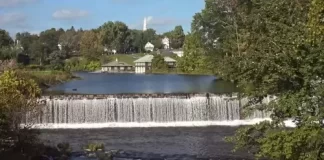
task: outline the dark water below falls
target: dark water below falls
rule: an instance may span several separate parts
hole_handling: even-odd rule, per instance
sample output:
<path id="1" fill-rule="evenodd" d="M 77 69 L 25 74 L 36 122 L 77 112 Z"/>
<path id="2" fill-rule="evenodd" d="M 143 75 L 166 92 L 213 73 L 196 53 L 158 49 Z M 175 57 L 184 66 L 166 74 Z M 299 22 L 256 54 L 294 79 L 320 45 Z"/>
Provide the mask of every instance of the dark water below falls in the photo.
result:
<path id="1" fill-rule="evenodd" d="M 215 126 L 213 127 L 179 127 L 143 128 L 116 128 L 94 129 L 69 129 L 47 130 L 42 130 L 42 139 L 49 140 L 54 144 L 62 142 L 69 142 L 74 150 L 81 150 L 82 146 L 88 143 L 104 143 L 106 150 L 114 149 L 118 149 L 148 154 L 153 154 L 158 155 L 155 157 L 161 157 L 167 155 L 174 155 L 177 159 L 181 159 L 179 155 L 187 155 L 181 157 L 187 157 L 190 155 L 195 155 L 194 157 L 202 158 L 225 159 L 246 159 L 252 157 L 245 152 L 232 153 L 233 145 L 224 141 L 224 137 L 233 135 L 238 127 Z"/>

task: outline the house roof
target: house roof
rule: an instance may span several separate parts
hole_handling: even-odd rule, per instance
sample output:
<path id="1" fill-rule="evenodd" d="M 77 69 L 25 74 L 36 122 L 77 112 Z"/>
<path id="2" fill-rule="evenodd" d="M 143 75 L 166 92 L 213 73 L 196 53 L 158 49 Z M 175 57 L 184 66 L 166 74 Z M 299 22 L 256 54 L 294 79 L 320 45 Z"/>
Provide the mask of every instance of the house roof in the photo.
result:
<path id="1" fill-rule="evenodd" d="M 154 56 L 152 55 L 146 55 L 134 61 L 136 63 L 140 63 L 151 62 Z"/>
<path id="2" fill-rule="evenodd" d="M 137 63 L 151 63 L 154 56 L 152 55 L 145 55 L 145 56 L 138 59 L 133 62 Z M 164 57 L 164 60 L 167 62 L 175 62 L 177 61 L 169 57 Z"/>
<path id="3" fill-rule="evenodd" d="M 151 47 L 155 47 L 154 46 L 152 43 L 148 42 L 147 44 L 146 42 L 145 48 Z"/>
<path id="4" fill-rule="evenodd" d="M 133 66 L 124 62 L 120 62 L 117 60 L 115 61 L 113 61 L 103 65 L 101 66 L 104 67 L 117 66 L 124 67 L 128 67 Z"/>
<path id="5" fill-rule="evenodd" d="M 158 53 L 164 56 L 171 56 L 175 54 L 171 51 L 173 50 L 167 49 L 162 49 L 158 50 Z"/>

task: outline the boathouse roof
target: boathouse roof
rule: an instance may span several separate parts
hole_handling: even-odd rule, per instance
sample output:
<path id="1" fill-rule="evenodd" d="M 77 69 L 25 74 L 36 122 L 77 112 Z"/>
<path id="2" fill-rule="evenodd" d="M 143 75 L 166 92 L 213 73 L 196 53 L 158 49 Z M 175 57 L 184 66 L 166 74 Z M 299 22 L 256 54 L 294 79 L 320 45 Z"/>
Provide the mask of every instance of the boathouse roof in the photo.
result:
<path id="1" fill-rule="evenodd" d="M 133 66 L 125 62 L 118 61 L 118 59 L 115 60 L 117 61 L 113 61 L 106 64 L 102 65 L 102 67 L 112 67 L 117 66 L 124 67 L 128 67 Z"/>

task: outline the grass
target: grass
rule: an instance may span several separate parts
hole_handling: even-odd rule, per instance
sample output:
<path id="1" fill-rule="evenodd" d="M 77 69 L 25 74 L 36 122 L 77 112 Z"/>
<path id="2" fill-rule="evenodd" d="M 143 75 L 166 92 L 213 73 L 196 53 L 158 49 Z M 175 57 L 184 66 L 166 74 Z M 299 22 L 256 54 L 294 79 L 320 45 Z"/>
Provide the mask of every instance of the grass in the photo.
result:
<path id="1" fill-rule="evenodd" d="M 138 53 L 134 54 L 119 54 L 111 55 L 108 57 L 112 60 L 110 61 L 115 61 L 117 57 L 118 61 L 119 61 L 127 63 L 131 65 L 134 65 L 134 61 L 144 56 L 146 54 L 141 53 Z"/>

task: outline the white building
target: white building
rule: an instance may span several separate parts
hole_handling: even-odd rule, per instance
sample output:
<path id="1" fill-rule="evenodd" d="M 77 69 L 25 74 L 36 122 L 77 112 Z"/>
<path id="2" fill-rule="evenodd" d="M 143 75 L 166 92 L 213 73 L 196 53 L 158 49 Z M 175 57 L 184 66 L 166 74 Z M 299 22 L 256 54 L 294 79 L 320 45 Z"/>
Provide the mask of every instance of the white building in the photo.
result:
<path id="1" fill-rule="evenodd" d="M 178 57 L 182 57 L 184 53 L 185 52 L 181 49 L 176 49 L 178 50 L 174 50 L 170 51 L 172 52 L 178 56 Z"/>
<path id="2" fill-rule="evenodd" d="M 134 61 L 135 65 L 135 73 L 145 73 L 151 70 L 152 63 L 152 59 L 155 57 L 152 55 L 147 55 L 145 56 L 140 58 Z M 176 60 L 173 59 L 169 57 L 164 57 L 164 61 L 168 63 L 169 68 L 174 68 L 176 65 Z"/>
<path id="3" fill-rule="evenodd" d="M 168 37 L 165 37 L 162 39 L 162 43 L 164 47 L 164 49 L 169 49 L 170 47 L 170 41 Z"/>
<path id="4" fill-rule="evenodd" d="M 151 51 L 151 53 L 154 49 L 154 45 L 152 43 L 148 42 L 144 47 L 145 50 L 147 51 Z"/>
<path id="5" fill-rule="evenodd" d="M 56 45 L 58 46 L 59 50 L 62 50 L 62 45 L 60 44 Z"/>

